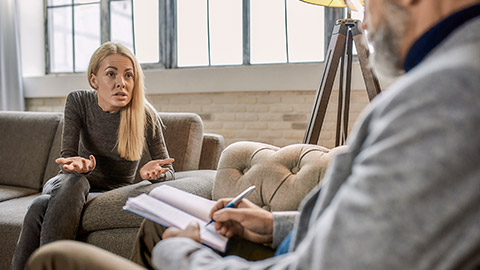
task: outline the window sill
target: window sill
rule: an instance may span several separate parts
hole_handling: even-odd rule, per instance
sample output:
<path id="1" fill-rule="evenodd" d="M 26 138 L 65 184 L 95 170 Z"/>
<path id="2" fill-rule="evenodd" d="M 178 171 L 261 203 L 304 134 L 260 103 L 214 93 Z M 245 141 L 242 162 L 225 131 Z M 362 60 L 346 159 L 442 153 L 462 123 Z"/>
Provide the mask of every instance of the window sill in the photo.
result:
<path id="1" fill-rule="evenodd" d="M 317 90 L 319 86 L 324 64 L 320 63 L 303 63 L 299 64 L 283 64 L 240 66 L 190 68 L 145 70 L 145 83 L 147 90 L 147 94 L 223 92 L 268 91 Z M 65 97 L 70 91 L 78 89 L 90 89 L 85 72 L 78 74 L 54 74 L 32 77 L 24 77 L 24 92 L 26 98 Z M 352 74 L 352 89 L 357 90 L 365 88 L 358 62 L 354 62 Z M 333 87 L 337 89 L 337 84 Z"/>

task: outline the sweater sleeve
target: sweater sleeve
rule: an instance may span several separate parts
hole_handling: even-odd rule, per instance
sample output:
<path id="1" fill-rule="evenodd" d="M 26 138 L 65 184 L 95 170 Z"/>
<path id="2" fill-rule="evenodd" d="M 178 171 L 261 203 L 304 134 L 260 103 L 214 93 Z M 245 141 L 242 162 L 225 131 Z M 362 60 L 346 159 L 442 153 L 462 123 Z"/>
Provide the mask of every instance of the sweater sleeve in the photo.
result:
<path id="1" fill-rule="evenodd" d="M 149 130 L 147 134 L 147 143 L 148 147 L 152 160 L 166 159 L 169 158 L 169 153 L 165 141 L 162 130 L 163 125 L 161 120 L 156 113 L 156 120 L 155 131 L 153 130 L 152 125 L 149 125 Z M 170 170 L 164 174 L 155 181 L 166 181 L 175 179 L 175 173 L 172 164 L 162 166 L 166 168 Z"/>
<path id="2" fill-rule="evenodd" d="M 80 134 L 80 131 L 82 127 L 83 119 L 81 111 L 80 100 L 80 95 L 76 92 L 72 92 L 67 95 L 64 111 L 64 120 L 62 138 L 61 148 L 61 152 L 60 156 L 65 158 L 68 157 L 78 156 L 78 150 Z"/>
<path id="3" fill-rule="evenodd" d="M 280 211 L 278 212 L 272 212 L 273 216 L 273 240 L 272 247 L 277 248 L 283 240 L 292 230 L 296 219 L 299 215 L 299 211 Z"/>

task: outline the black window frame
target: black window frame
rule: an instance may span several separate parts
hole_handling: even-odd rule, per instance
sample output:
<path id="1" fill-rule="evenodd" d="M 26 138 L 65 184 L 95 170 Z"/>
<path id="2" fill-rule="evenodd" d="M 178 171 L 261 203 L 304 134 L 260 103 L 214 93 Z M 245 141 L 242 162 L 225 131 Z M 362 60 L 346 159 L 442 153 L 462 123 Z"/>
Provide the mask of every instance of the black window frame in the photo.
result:
<path id="1" fill-rule="evenodd" d="M 74 3 L 74 0 L 69 4 L 58 6 L 47 6 L 47 0 L 44 1 L 45 48 L 45 60 L 46 74 L 54 74 L 71 73 L 76 74 L 81 72 L 75 71 L 75 35 L 74 12 L 74 6 L 87 5 L 92 3 Z M 52 8 L 72 6 L 72 42 L 73 72 L 51 72 L 48 19 L 48 9 Z M 172 69 L 191 68 L 189 67 L 177 67 L 177 51 L 176 0 L 158 0 L 159 16 L 159 62 L 155 63 L 142 63 L 143 69 Z M 116 1 L 130 1 L 132 8 L 132 29 L 134 53 L 135 51 L 135 44 L 133 0 L 97 0 L 100 5 L 100 24 L 101 44 L 110 40 L 110 3 Z M 242 0 L 242 21 L 243 34 L 242 66 L 252 65 L 250 62 L 250 0 Z M 334 8 L 324 7 L 325 16 L 324 27 L 325 39 L 325 52 L 328 47 L 333 27 L 336 21 L 345 17 L 345 9 L 341 8 Z M 287 63 L 274 63 L 277 64 L 290 64 L 288 54 L 288 32 L 286 32 L 287 52 Z M 208 48 L 209 65 L 200 67 L 212 67 L 210 56 L 210 45 Z M 287 11 L 287 0 L 285 0 L 285 14 Z M 210 19 L 207 12 L 207 28 Z M 207 0 L 207 11 L 210 0 Z M 287 23 L 287 16 L 285 16 L 285 23 Z M 211 39 L 209 33 L 207 39 Z M 284 30 L 287 31 L 287 26 Z"/>

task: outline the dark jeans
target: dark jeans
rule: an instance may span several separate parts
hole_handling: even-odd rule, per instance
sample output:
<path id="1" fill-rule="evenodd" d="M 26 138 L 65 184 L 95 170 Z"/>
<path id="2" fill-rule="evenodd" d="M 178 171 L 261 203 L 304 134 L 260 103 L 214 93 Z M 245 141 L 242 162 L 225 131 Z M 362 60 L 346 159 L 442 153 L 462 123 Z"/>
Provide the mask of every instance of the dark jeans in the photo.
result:
<path id="1" fill-rule="evenodd" d="M 26 213 L 18 242 L 15 251 L 12 263 L 12 270 L 23 270 L 29 257 L 35 250 L 41 246 L 57 240 L 66 239 L 74 239 L 78 229 L 81 215 L 90 187 L 88 180 L 83 176 L 72 174 L 59 174 L 51 179 L 45 184 L 42 194 L 33 201 Z"/>

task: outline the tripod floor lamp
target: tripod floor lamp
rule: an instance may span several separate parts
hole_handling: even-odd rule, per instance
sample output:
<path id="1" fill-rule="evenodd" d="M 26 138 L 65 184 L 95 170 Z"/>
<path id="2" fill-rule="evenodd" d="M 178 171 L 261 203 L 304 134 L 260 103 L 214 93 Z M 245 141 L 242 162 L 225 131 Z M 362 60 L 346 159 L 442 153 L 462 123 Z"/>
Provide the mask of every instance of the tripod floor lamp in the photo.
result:
<path id="1" fill-rule="evenodd" d="M 368 56 L 369 52 L 362 42 L 362 33 L 359 28 L 359 20 L 355 20 L 349 18 L 336 21 L 325 57 L 325 65 L 320 85 L 316 93 L 314 104 L 310 117 L 303 143 L 313 144 L 317 144 L 325 116 L 337 70 L 340 63 L 340 78 L 336 129 L 335 146 L 343 144 L 347 138 L 351 85 L 352 64 L 353 56 L 353 44 L 354 42 L 357 50 L 357 55 L 365 83 L 368 96 L 370 102 L 381 90 L 378 80 L 368 65 Z M 308 3 L 330 7 L 348 7 L 343 0 L 301 0 Z"/>

